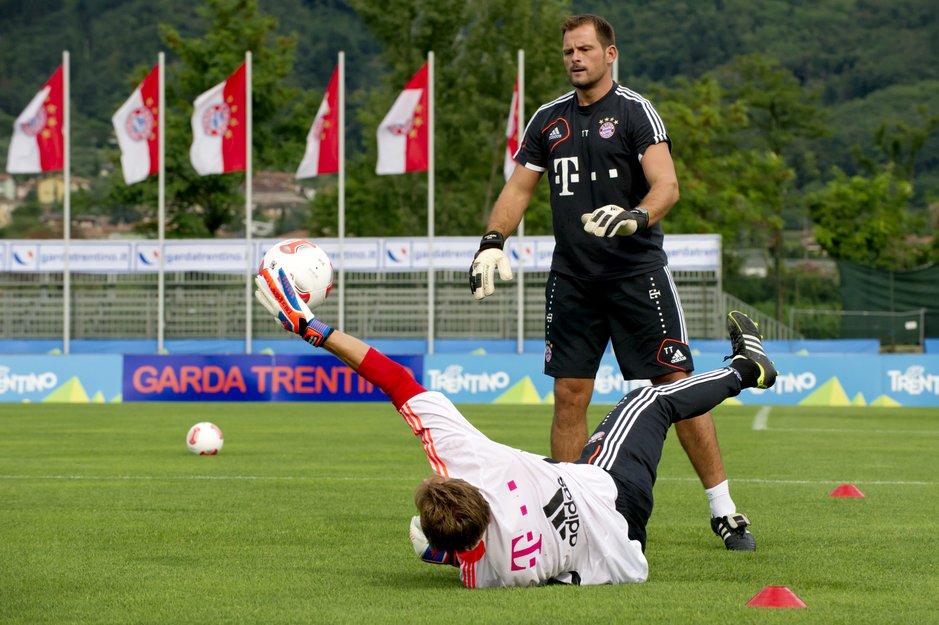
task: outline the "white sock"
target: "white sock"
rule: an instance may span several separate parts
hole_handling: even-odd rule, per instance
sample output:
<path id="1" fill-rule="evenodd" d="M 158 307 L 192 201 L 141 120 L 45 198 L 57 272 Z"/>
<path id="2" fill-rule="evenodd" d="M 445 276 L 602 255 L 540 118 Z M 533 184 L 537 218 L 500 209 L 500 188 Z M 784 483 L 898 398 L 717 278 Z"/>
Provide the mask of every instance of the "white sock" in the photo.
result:
<path id="1" fill-rule="evenodd" d="M 725 480 L 711 488 L 704 489 L 709 501 L 711 517 L 722 517 L 736 513 L 736 507 L 730 496 L 728 481 Z"/>

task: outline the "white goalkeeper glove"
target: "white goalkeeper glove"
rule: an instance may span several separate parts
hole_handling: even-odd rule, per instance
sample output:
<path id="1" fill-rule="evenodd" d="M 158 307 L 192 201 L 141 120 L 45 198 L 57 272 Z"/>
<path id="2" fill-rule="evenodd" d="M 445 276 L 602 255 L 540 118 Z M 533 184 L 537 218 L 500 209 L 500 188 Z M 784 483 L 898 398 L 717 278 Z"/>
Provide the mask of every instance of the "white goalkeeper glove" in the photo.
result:
<path id="1" fill-rule="evenodd" d="M 268 268 L 264 268 L 255 278 L 256 286 L 255 297 L 280 323 L 284 329 L 296 334 L 315 347 L 320 347 L 333 331 L 331 327 L 316 319 L 306 304 L 298 295 L 289 277 L 281 268 L 275 277 Z"/>
<path id="2" fill-rule="evenodd" d="M 459 566 L 459 562 L 456 556 L 447 552 L 442 551 L 438 551 L 430 547 L 427 539 L 422 530 L 419 516 L 414 516 L 411 520 L 409 528 L 409 538 L 416 555 L 425 562 L 433 564 L 448 564 L 454 566 Z"/>
<path id="3" fill-rule="evenodd" d="M 649 219 L 646 209 L 639 207 L 627 210 L 615 205 L 611 204 L 597 209 L 591 213 L 582 215 L 581 219 L 584 226 L 584 231 L 599 237 L 611 238 L 615 236 L 628 236 L 647 228 Z"/>
<path id="4" fill-rule="evenodd" d="M 493 230 L 482 237 L 479 249 L 474 257 L 469 272 L 470 289 L 476 299 L 480 300 L 494 293 L 495 286 L 494 282 L 496 269 L 498 269 L 501 280 L 511 281 L 513 277 L 508 257 L 503 252 L 504 238 L 502 234 Z"/>

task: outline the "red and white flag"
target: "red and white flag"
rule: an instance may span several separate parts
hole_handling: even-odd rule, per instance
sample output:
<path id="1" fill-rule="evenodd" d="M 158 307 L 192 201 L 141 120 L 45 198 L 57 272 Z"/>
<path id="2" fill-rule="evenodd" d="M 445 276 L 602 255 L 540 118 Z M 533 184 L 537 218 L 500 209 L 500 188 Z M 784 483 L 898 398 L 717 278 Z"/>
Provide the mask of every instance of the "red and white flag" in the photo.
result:
<path id="1" fill-rule="evenodd" d="M 158 109 L 159 99 L 159 66 L 155 66 L 143 81 L 112 117 L 112 121 L 121 151 L 121 161 L 124 179 L 127 185 L 139 182 L 158 172 L 159 166 L 159 133 L 160 113 Z"/>
<path id="2" fill-rule="evenodd" d="M 429 156 L 428 152 L 429 136 L 427 117 L 429 110 L 428 79 L 428 68 L 427 63 L 415 74 L 398 97 L 378 128 L 378 160 L 375 172 L 380 175 L 389 174 L 398 174 L 416 171 L 426 171 L 429 166 Z"/>
<path id="3" fill-rule="evenodd" d="M 299 179 L 313 177 L 323 174 L 337 173 L 339 169 L 339 135 L 341 131 L 339 124 L 339 67 L 337 66 L 330 81 L 325 95 L 315 117 L 307 137 L 306 149 L 303 160 L 299 166 L 295 177 Z"/>
<path id="4" fill-rule="evenodd" d="M 190 151 L 190 159 L 195 170 L 201 175 L 217 174 L 245 170 L 247 158 L 246 141 L 246 66 L 244 62 L 227 80 L 198 96 L 194 103 L 195 108 L 191 121 L 193 140 Z"/>
<path id="5" fill-rule="evenodd" d="M 39 173 L 64 169 L 64 138 L 63 134 L 64 116 L 64 98 L 63 69 L 61 65 L 15 121 L 8 152 L 7 173 Z"/>
<path id="6" fill-rule="evenodd" d="M 506 181 L 511 177 L 516 165 L 514 158 L 519 146 L 518 138 L 519 118 L 519 85 L 517 77 L 516 80 L 506 127 L 506 147 L 504 159 L 504 176 Z"/>

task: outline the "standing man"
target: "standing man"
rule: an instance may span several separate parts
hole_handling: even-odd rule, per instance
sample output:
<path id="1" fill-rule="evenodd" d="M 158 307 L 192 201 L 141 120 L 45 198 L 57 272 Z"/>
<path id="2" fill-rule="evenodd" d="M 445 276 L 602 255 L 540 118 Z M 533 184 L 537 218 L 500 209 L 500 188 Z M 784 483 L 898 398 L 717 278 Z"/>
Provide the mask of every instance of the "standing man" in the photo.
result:
<path id="1" fill-rule="evenodd" d="M 555 409 L 551 432 L 551 456 L 560 461 L 576 461 L 587 439 L 587 413 L 600 360 L 610 340 L 624 379 L 650 379 L 654 386 L 688 378 L 694 367 L 678 293 L 668 269 L 660 222 L 680 197 L 666 127 L 649 100 L 612 81 L 611 67 L 617 55 L 612 25 L 596 15 L 568 16 L 562 27 L 564 65 L 574 90 L 539 108 L 527 126 L 522 145 L 515 156 L 517 166 L 493 208 L 488 227 L 470 269 L 470 287 L 477 300 L 493 294 L 495 269 L 504 281 L 512 278 L 509 262 L 503 252 L 504 240 L 517 228 L 543 173 L 547 172 L 556 245 L 546 288 L 544 372 L 554 378 Z M 702 482 L 709 500 L 712 529 L 730 550 L 755 550 L 748 518 L 737 511 L 730 494 L 712 418 L 708 412 L 700 417 L 676 422 L 677 436 Z"/>

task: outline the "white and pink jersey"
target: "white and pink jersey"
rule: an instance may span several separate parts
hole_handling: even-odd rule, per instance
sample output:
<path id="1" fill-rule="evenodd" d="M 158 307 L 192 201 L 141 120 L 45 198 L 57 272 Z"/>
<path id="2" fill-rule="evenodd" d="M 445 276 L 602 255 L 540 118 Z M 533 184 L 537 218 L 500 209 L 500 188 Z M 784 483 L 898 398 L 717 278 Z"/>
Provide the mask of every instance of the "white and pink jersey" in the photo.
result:
<path id="1" fill-rule="evenodd" d="M 618 490 L 608 472 L 592 465 L 548 462 L 543 457 L 505 446 L 489 439 L 466 420 L 445 396 L 436 392 L 423 392 L 412 397 L 398 409 L 423 444 L 432 469 L 440 475 L 464 479 L 478 488 L 491 507 L 492 517 L 480 545 L 472 551 L 460 555 L 462 583 L 469 588 L 542 585 L 550 581 L 588 585 L 644 582 L 648 575 L 648 565 L 639 542 L 628 539 L 626 519 L 614 508 Z"/>

